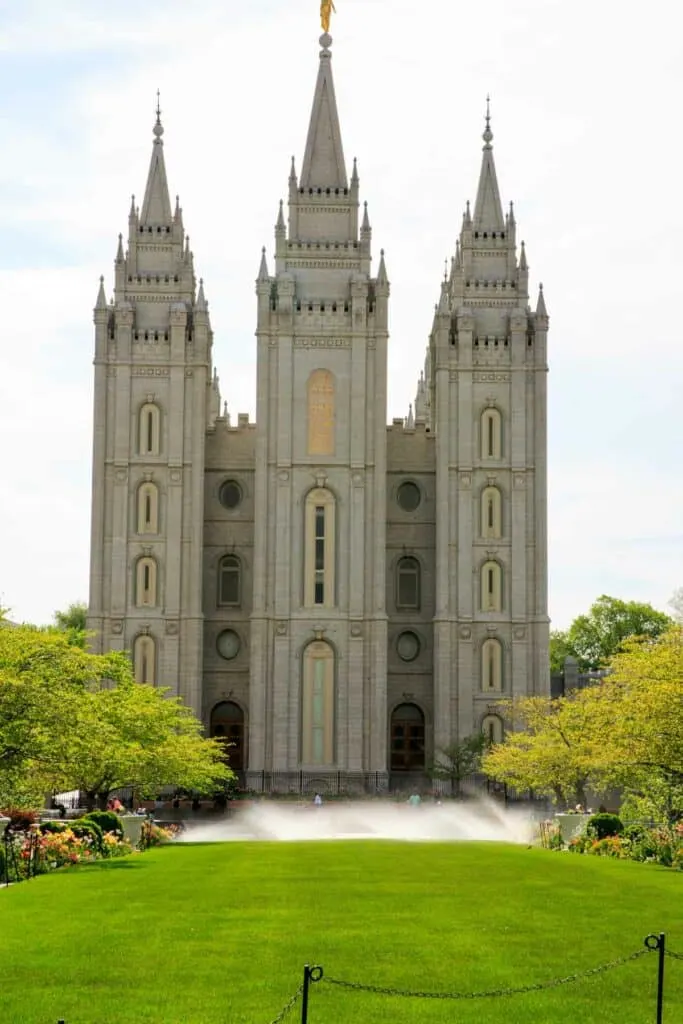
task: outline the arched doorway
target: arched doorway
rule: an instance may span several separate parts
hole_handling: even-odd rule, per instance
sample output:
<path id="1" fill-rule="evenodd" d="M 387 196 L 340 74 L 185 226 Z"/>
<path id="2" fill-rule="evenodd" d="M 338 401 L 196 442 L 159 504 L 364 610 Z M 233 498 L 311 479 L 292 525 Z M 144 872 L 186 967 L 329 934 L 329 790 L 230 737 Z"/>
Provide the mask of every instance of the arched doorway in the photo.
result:
<path id="1" fill-rule="evenodd" d="M 244 713 L 240 706 L 233 702 L 227 701 L 216 705 L 211 712 L 210 727 L 210 736 L 226 743 L 228 761 L 231 768 L 235 771 L 243 771 L 245 756 L 245 732 Z"/>
<path id="2" fill-rule="evenodd" d="M 425 767 L 425 729 L 424 714 L 417 705 L 410 703 L 404 703 L 397 706 L 392 713 L 390 729 L 390 768 L 392 772 L 411 771 L 422 771 Z"/>

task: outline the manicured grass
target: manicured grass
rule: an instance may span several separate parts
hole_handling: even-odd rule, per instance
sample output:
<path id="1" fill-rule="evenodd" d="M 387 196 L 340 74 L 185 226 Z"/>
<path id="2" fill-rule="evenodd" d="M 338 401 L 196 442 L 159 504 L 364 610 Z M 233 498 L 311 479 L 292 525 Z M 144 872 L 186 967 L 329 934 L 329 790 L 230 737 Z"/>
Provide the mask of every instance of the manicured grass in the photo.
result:
<path id="1" fill-rule="evenodd" d="M 321 963 L 329 976 L 380 985 L 435 991 L 471 991 L 543 981 L 597 965 L 638 949 L 647 933 L 666 931 L 671 948 L 683 952 L 683 875 L 655 867 L 495 844 L 412 844 L 365 842 L 187 844 L 153 850 L 144 855 L 56 873 L 0 892 L 0 1021 L 4 1024 L 54 1024 L 60 1016 L 70 1024 L 268 1024 L 299 985 L 304 962 Z M 321 981 L 311 992 L 310 1024 L 457 1022 L 461 1024 L 607 1024 L 644 1024 L 655 1019 L 656 955 L 590 979 L 547 992 L 458 1003 L 385 997 L 345 991 Z M 679 1020 L 683 1005 L 683 961 L 667 961 L 667 1024 Z"/>

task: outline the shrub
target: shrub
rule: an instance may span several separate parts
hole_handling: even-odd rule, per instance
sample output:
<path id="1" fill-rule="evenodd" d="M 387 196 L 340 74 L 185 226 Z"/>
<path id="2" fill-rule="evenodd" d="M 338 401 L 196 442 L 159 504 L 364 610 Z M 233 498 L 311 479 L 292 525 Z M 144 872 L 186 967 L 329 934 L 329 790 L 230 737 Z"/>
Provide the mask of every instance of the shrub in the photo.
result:
<path id="1" fill-rule="evenodd" d="M 8 834 L 27 831 L 32 825 L 36 824 L 38 817 L 36 812 L 22 808 L 9 807 L 3 810 L 1 815 L 10 819 L 7 825 L 6 830 Z"/>
<path id="2" fill-rule="evenodd" d="M 591 817 L 587 824 L 587 832 L 600 840 L 611 837 L 623 835 L 624 827 L 622 822 L 618 815 L 607 813 L 599 813 Z"/>
<path id="3" fill-rule="evenodd" d="M 124 834 L 123 826 L 120 818 L 114 811 L 92 811 L 79 820 L 95 823 L 100 829 L 103 834 L 109 832 L 116 834 L 121 839 Z"/>
<path id="4" fill-rule="evenodd" d="M 70 831 L 78 838 L 90 839 L 93 846 L 98 850 L 102 850 L 103 840 L 103 832 L 99 825 L 95 822 L 82 818 L 70 823 Z"/>
<path id="5" fill-rule="evenodd" d="M 63 832 L 70 826 L 67 822 L 60 820 L 46 820 L 40 824 L 40 830 L 43 835 L 49 833 L 54 834 Z"/>

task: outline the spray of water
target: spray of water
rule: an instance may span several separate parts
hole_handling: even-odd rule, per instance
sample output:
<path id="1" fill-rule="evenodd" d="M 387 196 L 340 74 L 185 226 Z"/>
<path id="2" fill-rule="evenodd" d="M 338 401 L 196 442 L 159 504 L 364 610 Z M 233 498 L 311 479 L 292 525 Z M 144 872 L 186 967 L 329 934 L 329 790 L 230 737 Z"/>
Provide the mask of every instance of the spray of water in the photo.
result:
<path id="1" fill-rule="evenodd" d="M 528 844 L 533 834 L 533 820 L 528 812 L 508 810 L 489 800 L 481 799 L 464 803 L 424 804 L 417 806 L 377 802 L 349 802 L 319 806 L 286 804 L 275 801 L 262 801 L 211 824 L 190 824 L 180 837 L 181 842 L 214 842 L 246 840 L 277 841 L 310 841 L 352 839 L 379 839 L 411 842 L 485 840 Z"/>

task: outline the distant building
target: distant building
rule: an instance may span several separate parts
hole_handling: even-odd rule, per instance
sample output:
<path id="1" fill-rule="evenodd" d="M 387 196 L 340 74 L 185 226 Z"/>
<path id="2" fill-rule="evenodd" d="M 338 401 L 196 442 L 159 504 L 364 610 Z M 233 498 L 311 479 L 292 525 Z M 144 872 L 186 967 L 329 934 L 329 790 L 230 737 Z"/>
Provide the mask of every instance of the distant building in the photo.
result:
<path id="1" fill-rule="evenodd" d="M 413 407 L 387 427 L 389 280 L 383 252 L 373 270 L 372 231 L 355 161 L 348 177 L 332 77 L 330 37 L 324 35 L 303 164 L 290 169 L 286 202 L 276 216 L 274 269 L 263 252 L 256 282 L 257 422 L 227 413 L 212 360 L 212 330 L 204 283 L 197 279 L 180 203 L 170 204 L 159 116 L 143 203 L 131 203 L 126 241 L 119 235 L 113 300 L 108 304 L 103 280 L 96 303 L 93 491 L 89 629 L 96 631 L 96 648 L 131 650 L 137 680 L 169 687 L 184 698 L 211 730 L 232 740 L 232 761 L 252 789 L 385 788 L 424 770 L 436 750 L 480 730 L 498 740 L 504 727 L 494 707 L 499 696 L 548 692 L 546 381 L 548 318 L 542 290 L 532 310 L 525 247 L 518 248 L 515 215 L 501 205 L 487 111 L 480 177 L 474 207 L 466 206 L 449 273 L 442 280 Z M 229 203 L 254 201 L 248 181 L 215 208 L 225 219 L 226 247 L 241 244 L 230 232 Z M 413 217 L 418 195 L 404 197 Z"/>
<path id="2" fill-rule="evenodd" d="M 551 675 L 551 696 L 555 698 L 566 695 L 574 690 L 579 690 L 595 684 L 609 674 L 609 670 L 592 670 L 583 673 L 579 672 L 578 662 L 573 656 L 567 656 L 564 661 L 562 672 Z"/>

